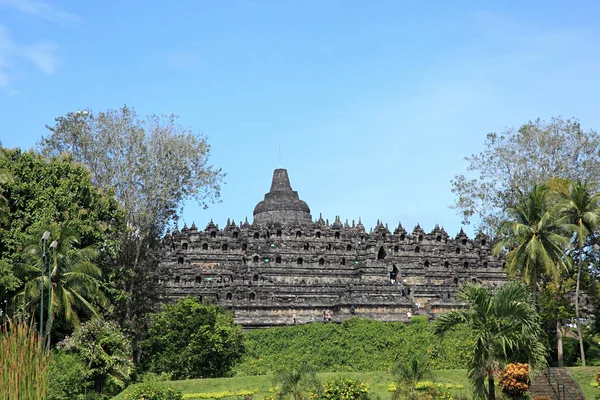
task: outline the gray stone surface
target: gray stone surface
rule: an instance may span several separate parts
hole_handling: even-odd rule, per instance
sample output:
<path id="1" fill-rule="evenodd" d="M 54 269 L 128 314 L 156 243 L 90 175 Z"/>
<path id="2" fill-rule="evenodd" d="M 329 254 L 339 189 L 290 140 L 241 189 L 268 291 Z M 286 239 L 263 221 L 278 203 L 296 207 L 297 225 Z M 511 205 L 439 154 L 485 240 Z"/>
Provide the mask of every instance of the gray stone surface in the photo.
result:
<path id="1" fill-rule="evenodd" d="M 368 234 L 361 222 L 342 223 L 338 216 L 331 225 L 321 217 L 313 222 L 308 205 L 291 188 L 286 169 L 277 169 L 274 173 L 271 189 L 254 209 L 254 222 L 237 224 L 229 220 L 222 230 L 211 221 L 202 232 L 194 225 L 167 234 L 163 239 L 164 251 L 161 263 L 168 301 L 173 301 L 187 295 L 218 303 L 233 310 L 238 323 L 251 327 L 293 324 L 292 315 L 296 314 L 299 323 L 322 320 L 323 311 L 332 311 L 332 321 L 338 321 L 355 316 L 387 321 L 407 321 L 409 310 L 412 315 L 425 315 L 432 318 L 444 311 L 465 306 L 455 300 L 455 294 L 460 285 L 467 281 L 480 282 L 489 286 L 501 285 L 507 280 L 503 267 L 504 260 L 491 255 L 491 243 L 488 237 L 468 238 L 463 230 L 453 239 L 439 226 L 426 234 L 419 225 L 409 234 L 400 224 L 392 232 L 381 222 Z"/>

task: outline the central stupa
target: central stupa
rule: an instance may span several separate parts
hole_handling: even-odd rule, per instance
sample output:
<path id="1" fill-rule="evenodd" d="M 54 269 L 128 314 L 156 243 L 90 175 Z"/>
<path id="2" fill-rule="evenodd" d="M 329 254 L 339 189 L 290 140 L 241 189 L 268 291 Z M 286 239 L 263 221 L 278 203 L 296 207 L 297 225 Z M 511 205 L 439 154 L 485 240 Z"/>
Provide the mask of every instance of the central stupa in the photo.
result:
<path id="1" fill-rule="evenodd" d="M 297 192 L 292 190 L 286 169 L 275 169 L 273 176 L 270 191 L 264 196 L 264 200 L 258 203 L 255 208 L 253 213 L 254 217 L 254 222 L 260 224 L 265 224 L 273 222 L 286 223 L 292 222 L 311 223 L 312 219 L 308 205 L 304 201 L 300 200 Z"/>

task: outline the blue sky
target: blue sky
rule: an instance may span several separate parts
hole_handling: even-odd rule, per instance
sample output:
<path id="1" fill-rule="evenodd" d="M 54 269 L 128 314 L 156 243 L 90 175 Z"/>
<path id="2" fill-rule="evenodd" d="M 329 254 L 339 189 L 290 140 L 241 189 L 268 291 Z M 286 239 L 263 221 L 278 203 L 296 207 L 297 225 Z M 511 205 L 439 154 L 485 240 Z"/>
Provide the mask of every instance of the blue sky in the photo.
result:
<path id="1" fill-rule="evenodd" d="M 372 1 L 96 1 L 0 0 L 0 139 L 5 147 L 32 148 L 56 116 L 87 107 L 96 111 L 130 105 L 143 115 L 153 113 L 177 113 L 182 124 L 208 136 L 212 149 L 212 163 L 227 173 L 220 203 L 204 210 L 189 204 L 184 211 L 184 221 L 204 227 L 211 217 L 223 227 L 227 218 L 251 220 L 253 208 L 269 188 L 273 169 L 279 167 L 278 149 L 281 145 L 282 166 L 288 169 L 292 185 L 311 208 L 313 217 L 359 219 L 369 228 L 379 219 L 394 227 L 399 221 L 410 231 L 418 222 L 428 232 L 438 222 L 453 236 L 460 230 L 460 217 L 447 207 L 453 203 L 449 180 L 467 168 L 463 157 L 482 149 L 486 133 L 553 116 L 579 117 L 584 128 L 599 128 L 600 3 L 593 1 L 570 2 L 548 1 L 448 1 L 430 2 Z"/>

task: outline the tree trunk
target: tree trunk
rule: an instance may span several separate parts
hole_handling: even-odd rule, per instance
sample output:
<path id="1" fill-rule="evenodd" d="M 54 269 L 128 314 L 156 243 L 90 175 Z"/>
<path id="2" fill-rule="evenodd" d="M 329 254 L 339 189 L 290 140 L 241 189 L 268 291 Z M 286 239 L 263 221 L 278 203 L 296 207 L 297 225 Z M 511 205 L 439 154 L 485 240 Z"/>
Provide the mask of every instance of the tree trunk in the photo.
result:
<path id="1" fill-rule="evenodd" d="M 537 271 L 537 265 L 534 265 L 532 273 L 532 280 L 531 284 L 532 288 L 532 293 L 533 301 L 534 305 L 538 311 L 539 311 L 537 299 L 538 297 L 538 293 L 537 278 L 538 280 Z"/>
<path id="2" fill-rule="evenodd" d="M 556 327 L 557 349 L 557 355 L 558 367 L 564 367 L 563 354 L 562 325 L 560 319 L 557 319 L 556 323 Z"/>
<path id="3" fill-rule="evenodd" d="M 488 400 L 495 400 L 495 386 L 494 377 L 492 371 L 488 371 L 488 383 L 489 389 L 488 396 Z"/>
<path id="4" fill-rule="evenodd" d="M 578 334 L 579 343 L 582 366 L 586 366 L 585 354 L 584 349 L 583 340 L 580 323 L 579 300 L 580 285 L 581 277 L 582 262 L 583 244 L 580 239 L 580 246 L 578 258 L 578 267 L 576 285 L 575 307 L 576 321 L 576 326 Z"/>

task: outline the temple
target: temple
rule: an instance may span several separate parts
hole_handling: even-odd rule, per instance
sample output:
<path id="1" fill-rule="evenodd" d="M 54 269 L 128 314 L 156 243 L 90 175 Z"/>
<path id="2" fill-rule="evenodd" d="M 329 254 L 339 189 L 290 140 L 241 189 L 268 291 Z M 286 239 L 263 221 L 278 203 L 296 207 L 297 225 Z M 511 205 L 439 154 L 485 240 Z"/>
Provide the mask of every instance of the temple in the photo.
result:
<path id="1" fill-rule="evenodd" d="M 163 240 L 164 253 L 160 265 L 163 274 L 167 301 L 189 296 L 217 303 L 231 309 L 237 322 L 247 327 L 275 326 L 295 323 L 291 316 L 296 315 L 298 323 L 320 321 L 324 312 L 332 312 L 332 321 L 340 321 L 355 316 L 385 321 L 407 321 L 411 315 L 424 315 L 431 318 L 447 310 L 465 306 L 455 299 L 455 294 L 461 284 L 467 281 L 477 282 L 490 286 L 501 285 L 507 281 L 503 266 L 504 260 L 491 254 L 490 238 L 483 236 L 470 239 L 462 230 L 452 239 L 443 228 L 437 226 L 427 234 L 418 224 L 410 233 L 399 224 L 392 232 L 381 221 L 368 233 L 361 221 L 343 222 L 337 216 L 332 224 L 320 217 L 313 221 L 309 207 L 292 189 L 286 169 L 276 169 L 274 173 L 270 190 L 255 207 L 253 223 L 245 222 L 237 224 L 229 219 L 222 230 L 211 220 L 203 231 L 193 224 L 167 233 Z"/>

